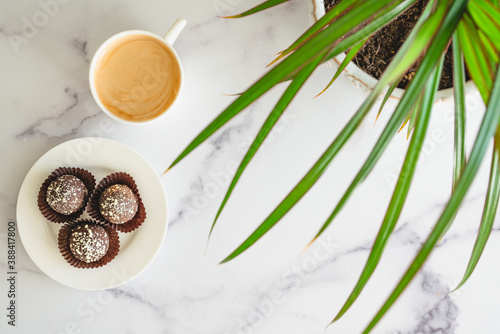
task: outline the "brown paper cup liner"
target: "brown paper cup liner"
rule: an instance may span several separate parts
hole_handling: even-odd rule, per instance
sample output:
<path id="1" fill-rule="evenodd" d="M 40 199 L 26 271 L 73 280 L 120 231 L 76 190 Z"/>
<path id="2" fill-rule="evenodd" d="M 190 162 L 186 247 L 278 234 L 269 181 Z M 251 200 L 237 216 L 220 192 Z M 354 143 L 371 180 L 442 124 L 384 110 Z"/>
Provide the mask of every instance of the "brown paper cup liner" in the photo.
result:
<path id="1" fill-rule="evenodd" d="M 93 175 L 88 171 L 80 168 L 60 167 L 52 172 L 43 183 L 39 191 L 37 202 L 38 202 L 38 206 L 43 216 L 50 221 L 56 223 L 65 223 L 73 221 L 80 217 L 85 210 L 89 199 L 96 185 L 96 181 Z M 50 207 L 46 200 L 46 195 L 47 189 L 52 181 L 63 175 L 73 175 L 82 181 L 85 185 L 87 189 L 87 195 L 81 208 L 76 212 L 70 215 L 66 215 L 59 213 Z"/>
<path id="2" fill-rule="evenodd" d="M 113 229 L 106 226 L 96 221 L 90 220 L 80 220 L 63 225 L 59 231 L 58 238 L 58 244 L 60 252 L 68 263 L 74 267 L 86 269 L 97 268 L 105 265 L 114 259 L 119 252 L 120 244 L 118 233 Z M 97 261 L 89 263 L 76 259 L 70 249 L 69 243 L 72 230 L 81 224 L 98 225 L 104 228 L 108 234 L 109 238 L 109 247 L 107 252 L 104 257 Z"/>
<path id="3" fill-rule="evenodd" d="M 100 181 L 90 199 L 87 212 L 91 217 L 120 232 L 127 233 L 133 231 L 143 224 L 146 218 L 146 212 L 136 184 L 133 178 L 129 174 L 122 172 L 117 172 L 109 175 Z M 101 214 L 99 207 L 99 200 L 104 190 L 109 187 L 116 184 L 120 184 L 128 186 L 135 194 L 138 200 L 138 209 L 136 215 L 130 220 L 122 224 L 115 224 L 108 221 Z"/>

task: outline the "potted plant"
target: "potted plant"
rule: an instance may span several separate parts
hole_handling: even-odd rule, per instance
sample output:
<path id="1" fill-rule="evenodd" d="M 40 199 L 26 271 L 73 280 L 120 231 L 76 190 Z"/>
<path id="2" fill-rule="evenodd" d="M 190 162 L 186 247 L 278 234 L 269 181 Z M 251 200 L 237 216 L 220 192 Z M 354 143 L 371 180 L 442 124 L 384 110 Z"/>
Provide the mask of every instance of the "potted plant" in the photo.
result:
<path id="1" fill-rule="evenodd" d="M 419 65 L 406 89 L 400 92 L 400 96 L 388 122 L 366 161 L 311 243 L 327 228 L 356 189 L 369 174 L 395 134 L 406 123 L 411 137 L 405 159 L 384 219 L 360 278 L 345 304 L 332 321 L 339 319 L 355 301 L 374 271 L 382 255 L 387 242 L 396 225 L 407 196 L 426 134 L 442 71 L 444 54 L 448 48 L 452 48 L 453 68 L 453 90 L 455 110 L 454 167 L 452 175 L 453 187 L 449 200 L 427 239 L 390 296 L 369 323 L 364 332 L 369 333 L 407 286 L 450 226 L 485 156 L 490 143 L 494 142 L 488 189 L 479 231 L 465 275 L 457 288 L 463 285 L 472 273 L 490 235 L 500 196 L 500 132 L 498 128 L 500 121 L 500 84 L 499 65 L 500 43 L 500 3 L 495 0 L 429 0 L 415 26 L 379 79 L 369 87 L 371 92 L 343 129 L 301 180 L 247 239 L 221 262 L 230 261 L 249 248 L 277 223 L 304 195 L 318 180 L 364 119 L 379 97 L 383 96 L 386 101 L 408 69 L 418 61 Z M 344 67 L 368 37 L 389 23 L 414 5 L 418 0 L 342 0 L 330 11 L 317 19 L 313 25 L 288 48 L 278 56 L 273 67 L 237 98 L 196 137 L 174 161 L 170 167 L 174 166 L 236 115 L 277 84 L 288 81 L 287 88 L 269 115 L 242 161 L 231 183 L 214 220 L 211 231 L 242 173 L 290 102 L 311 74 L 319 65 L 344 53 L 346 61 L 339 59 L 340 68 Z M 465 75 L 466 67 L 486 106 L 486 111 L 470 155 L 465 154 Z M 283 0 L 270 0 L 235 17 L 246 16 L 287 1 Z"/>

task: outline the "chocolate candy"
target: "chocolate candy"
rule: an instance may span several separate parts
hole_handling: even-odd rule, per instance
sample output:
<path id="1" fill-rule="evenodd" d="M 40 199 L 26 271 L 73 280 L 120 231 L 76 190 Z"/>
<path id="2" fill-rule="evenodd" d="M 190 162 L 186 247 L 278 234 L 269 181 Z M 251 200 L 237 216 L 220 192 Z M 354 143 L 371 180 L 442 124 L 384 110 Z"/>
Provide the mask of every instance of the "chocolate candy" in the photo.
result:
<path id="1" fill-rule="evenodd" d="M 51 182 L 47 189 L 46 196 L 46 200 L 50 207 L 60 214 L 69 215 L 78 211 L 84 204 L 88 193 L 87 189 L 82 181 L 73 175 L 63 175 Z"/>
<path id="2" fill-rule="evenodd" d="M 105 256 L 109 248 L 109 235 L 103 227 L 97 225 L 87 224 L 82 224 L 74 228 L 71 232 L 69 243 L 70 249 L 73 255 L 79 260 L 87 263 L 96 262 Z"/>
<path id="3" fill-rule="evenodd" d="M 138 201 L 137 197 L 134 193 L 128 186 L 121 184 L 115 184 L 105 189 L 101 195 L 99 202 L 99 209 L 103 217 L 108 221 L 114 224 L 122 224 L 131 220 L 137 212 L 138 208 Z"/>

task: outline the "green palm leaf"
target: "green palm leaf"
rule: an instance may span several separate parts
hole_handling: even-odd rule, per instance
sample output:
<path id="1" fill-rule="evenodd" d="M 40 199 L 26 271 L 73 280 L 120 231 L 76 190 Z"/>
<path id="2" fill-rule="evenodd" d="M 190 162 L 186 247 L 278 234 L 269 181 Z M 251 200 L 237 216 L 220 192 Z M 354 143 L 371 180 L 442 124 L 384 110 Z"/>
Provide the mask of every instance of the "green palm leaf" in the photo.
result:
<path id="1" fill-rule="evenodd" d="M 492 82 L 492 78 L 494 71 L 494 67 L 492 62 L 484 45 L 481 41 L 479 34 L 480 29 L 478 29 L 478 22 L 473 19 L 470 15 L 470 11 L 463 16 L 462 21 L 466 27 L 468 36 L 471 38 L 475 45 L 474 51 L 478 56 L 479 64 L 482 71 L 488 83 L 488 87 L 491 89 Z"/>
<path id="2" fill-rule="evenodd" d="M 349 35 L 343 36 L 343 39 L 336 41 L 325 59 L 325 61 L 333 58 L 345 51 L 353 47 L 357 44 L 366 39 L 366 37 L 372 34 L 396 18 L 413 4 L 417 0 L 399 0 L 392 3 L 374 16 L 374 19 L 370 20 L 368 15 L 366 21 L 355 29 L 351 31 Z M 284 81 L 292 79 L 294 74 L 293 72 L 292 74 L 284 79 Z M 283 57 L 283 54 L 274 61 L 271 64 L 275 63 Z M 372 11 L 366 14 L 369 15 L 374 13 Z M 311 38 L 314 39 L 315 35 Z"/>
<path id="3" fill-rule="evenodd" d="M 500 197 L 500 168 L 499 163 L 500 155 L 498 146 L 495 144 L 492 159 L 489 184 L 481 223 L 476 241 L 464 276 L 459 284 L 453 291 L 457 290 L 465 284 L 473 272 L 477 264 L 484 249 L 488 239 L 491 233 Z"/>
<path id="4" fill-rule="evenodd" d="M 494 44 L 497 49 L 500 49 L 500 25 L 496 23 L 492 17 L 488 13 L 484 11 L 480 5 L 473 1 L 470 1 L 468 10 L 474 22 L 482 32 L 483 32 L 488 36 L 490 41 Z"/>
<path id="5" fill-rule="evenodd" d="M 455 191 L 455 188 L 460 178 L 466 163 L 465 142 L 465 71 L 462 48 L 461 48 L 457 33 L 455 32 L 453 39 L 453 72 L 455 112 L 454 137 L 454 156 L 453 173 L 452 192 Z M 445 236 L 456 217 L 453 217 L 444 231 L 441 239 Z"/>
<path id="6" fill-rule="evenodd" d="M 288 48 L 281 52 L 279 56 L 270 64 L 272 64 L 276 62 L 286 56 L 292 52 L 306 41 L 323 29 L 329 24 L 333 23 L 344 11 L 348 10 L 357 2 L 360 0 L 342 0 L 338 5 L 333 8 L 323 16 L 317 21 L 308 29 L 295 41 Z"/>
<path id="7" fill-rule="evenodd" d="M 366 161 L 333 211 L 309 245 L 313 243 L 327 228 L 345 205 L 352 194 L 359 184 L 368 176 L 385 149 L 405 118 L 409 113 L 418 97 L 438 59 L 441 55 L 443 48 L 440 54 L 437 48 L 433 48 L 423 59 L 421 65 L 422 70 L 418 70 L 407 91 L 398 105 L 384 131 Z M 424 21 L 428 20 L 433 4 L 430 3 L 422 15 L 424 20 L 420 21 L 400 49 L 384 74 L 389 73 L 395 67 L 394 63 L 399 63 L 403 57 L 406 59 L 412 54 L 414 54 L 413 59 L 416 59 L 420 53 L 421 48 L 413 49 L 413 39 L 419 35 L 418 31 L 424 27 Z M 444 46 L 446 41 L 444 38 L 441 42 Z M 400 75 L 406 72 L 405 69 Z M 408 64 L 408 69 L 411 65 L 412 64 Z"/>
<path id="8" fill-rule="evenodd" d="M 384 107 L 385 106 L 394 90 L 396 89 L 399 82 L 397 81 L 394 82 L 394 83 L 390 85 L 390 86 L 385 94 L 378 111 L 376 118 L 377 121 Z"/>
<path id="9" fill-rule="evenodd" d="M 330 50 L 329 54 L 336 52 L 340 54 L 341 50 L 337 44 L 332 49 L 332 44 L 338 40 L 346 33 L 363 22 L 369 17 L 394 1 L 388 0 L 380 0 L 375 3 L 364 3 L 358 7 L 350 11 L 309 40 L 294 52 L 278 64 L 242 94 L 213 121 L 186 147 L 165 172 L 174 166 L 227 122 L 277 84 L 288 78 L 315 59 L 315 57 L 325 51 Z"/>
<path id="10" fill-rule="evenodd" d="M 343 52 L 351 47 L 368 36 L 375 32 L 379 30 L 390 22 L 395 19 L 414 4 L 417 0 L 407 0 L 405 1 L 397 2 L 388 7 L 385 11 L 374 16 L 374 19 L 365 27 L 358 26 L 356 30 L 351 31 L 351 35 L 349 35 L 343 40 L 338 42 L 337 46 L 338 45 Z M 326 59 L 326 61 L 335 57 L 340 53 L 335 53 L 336 49 L 332 49 L 332 50 Z M 353 44 L 351 41 L 355 35 L 357 37 Z M 430 0 L 429 2 L 435 3 L 437 0 Z M 366 28 L 370 27 L 370 29 Z"/>
<path id="11" fill-rule="evenodd" d="M 496 64 L 499 62 L 499 57 L 497 49 L 493 44 L 491 40 L 482 31 L 478 31 L 478 34 L 481 42 L 483 46 L 490 61 Z"/>
<path id="12" fill-rule="evenodd" d="M 412 263 L 392 293 L 364 331 L 364 333 L 369 333 L 401 294 L 416 274 L 427 258 L 441 236 L 449 222 L 456 213 L 480 167 L 482 161 L 500 120 L 500 114 L 498 110 L 500 107 L 500 76 L 497 71 L 490 101 L 477 136 L 470 158 L 456 187 L 451 197 L 442 214 L 430 234 Z M 459 1 L 455 0 L 456 5 L 462 5 Z M 455 10 L 461 10 L 460 7 Z"/>
<path id="13" fill-rule="evenodd" d="M 329 60 L 335 57 L 341 53 L 349 49 L 354 47 L 359 43 L 365 40 L 367 36 L 369 36 L 395 19 L 414 4 L 415 0 L 406 0 L 402 1 L 397 1 L 392 3 L 383 10 L 375 15 L 373 19 L 367 21 L 362 25 L 358 26 L 355 30 L 351 31 L 349 35 L 345 36 L 342 40 L 336 42 L 334 47 L 331 50 L 325 60 Z M 337 4 L 332 10 L 338 6 Z M 339 5 L 345 1 L 343 0 Z M 280 60 L 278 59 L 274 61 Z"/>
<path id="14" fill-rule="evenodd" d="M 443 56 L 440 64 L 435 70 L 425 88 L 422 104 L 422 108 L 417 119 L 415 130 L 395 189 L 384 219 L 365 266 L 356 285 L 345 303 L 337 315 L 332 322 L 338 320 L 347 311 L 357 298 L 370 278 L 379 262 L 387 242 L 395 227 L 398 220 L 407 196 L 414 174 L 425 138 L 434 101 L 435 94 L 439 86 L 443 63 Z"/>
<path id="15" fill-rule="evenodd" d="M 311 169 L 286 197 L 249 237 L 227 257 L 221 263 L 226 263 L 237 256 L 247 249 L 278 222 L 304 195 L 321 176 L 331 161 L 340 150 L 356 129 L 383 90 L 385 86 L 400 78 L 417 59 L 421 51 L 427 47 L 425 41 L 429 42 L 429 36 L 437 26 L 440 26 L 442 18 L 446 13 L 446 7 L 439 4 L 434 14 L 422 24 L 421 29 L 417 29 L 402 46 L 368 98 L 341 132 Z M 399 112 L 395 112 L 391 119 L 401 118 L 397 124 L 399 126 L 407 113 L 417 98 L 416 91 L 420 92 L 429 77 L 431 72 L 444 50 L 451 36 L 452 29 L 439 30 L 432 46 L 424 57 L 420 66 L 426 70 L 418 71 L 398 107 Z M 384 132 L 385 136 L 373 154 L 378 158 L 382 151 L 382 147 L 387 144 L 385 138 L 394 134 Z M 370 159 L 370 164 L 365 166 L 366 171 L 370 171 L 377 159 Z M 414 37 L 413 41 L 410 37 Z"/>
<path id="16" fill-rule="evenodd" d="M 457 33 L 455 33 L 453 37 L 453 67 L 454 91 L 455 113 L 455 123 L 454 130 L 455 128 L 454 141 L 454 160 L 453 183 L 453 188 L 454 190 L 458 182 L 465 166 L 466 161 L 465 146 L 465 88 L 464 90 L 465 82 L 465 71 L 462 48 L 461 48 Z"/>
<path id="17" fill-rule="evenodd" d="M 377 99 L 378 94 L 382 90 L 376 87 L 364 103 L 347 124 L 334 141 L 323 154 L 313 167 L 294 188 L 278 206 L 254 232 L 240 246 L 220 263 L 228 262 L 246 250 L 271 228 L 293 207 L 319 178 L 323 173 L 331 161 L 355 131 Z"/>
<path id="18" fill-rule="evenodd" d="M 424 97 L 424 93 L 420 94 L 415 105 L 412 109 L 412 113 L 409 121 L 407 133 L 407 138 L 408 140 L 411 134 L 411 133 L 415 127 L 416 123 L 417 118 L 418 119 L 420 111 L 421 110 Z"/>
<path id="19" fill-rule="evenodd" d="M 495 23 L 496 25 L 500 26 L 500 3 L 492 1 L 482 0 L 474 0 L 474 3 L 478 5 Z"/>
<path id="20" fill-rule="evenodd" d="M 342 62 L 339 66 L 336 72 L 331 80 L 327 85 L 316 97 L 320 95 L 326 91 L 335 81 L 338 77 L 351 61 L 358 53 L 359 51 L 364 45 L 368 39 L 368 38 L 358 43 L 358 44 L 352 47 L 346 55 Z"/>
<path id="21" fill-rule="evenodd" d="M 265 2 L 257 6 L 256 6 L 249 10 L 237 15 L 227 16 L 221 18 L 224 18 L 229 19 L 245 17 L 267 9 L 272 7 L 283 3 L 288 1 L 290 0 L 269 0 Z"/>
<path id="22" fill-rule="evenodd" d="M 465 60 L 471 76 L 475 83 L 483 99 L 487 103 L 490 93 L 489 89 L 492 85 L 491 77 L 492 77 L 487 59 L 481 48 L 481 43 L 479 37 L 475 38 L 477 34 L 470 19 L 465 14 L 463 19 L 460 23 L 457 29 L 458 37 L 464 53 Z"/>
<path id="23" fill-rule="evenodd" d="M 248 150 L 232 180 L 214 220 L 208 238 L 210 239 L 213 229 L 217 221 L 235 186 L 244 170 L 259 148 L 269 133 L 285 110 L 300 89 L 315 69 L 321 62 L 326 54 L 324 53 L 315 59 L 315 61 L 304 68 L 298 74 L 293 80 L 261 128 L 255 139 Z"/>
<path id="24" fill-rule="evenodd" d="M 500 10 L 499 12 L 500 7 L 500 3 L 494 1 L 488 0 L 474 0 L 475 3 L 479 5 L 482 9 L 483 10 L 497 22 L 500 24 Z"/>
<path id="25" fill-rule="evenodd" d="M 407 125 L 411 118 L 415 119 L 415 117 L 413 117 L 417 107 L 420 107 L 419 104 L 421 100 L 422 94 L 420 94 L 414 105 L 408 110 L 406 115 L 398 131 L 398 133 L 402 131 L 406 125 Z"/>
<path id="26" fill-rule="evenodd" d="M 477 171 L 500 120 L 500 83 L 499 72 L 500 44 L 500 3 L 495 0 L 430 0 L 416 26 L 368 97 L 317 161 L 293 189 L 247 239 L 221 262 L 227 262 L 244 252 L 274 226 L 312 187 L 360 125 L 381 94 L 389 87 L 378 113 L 379 114 L 403 75 L 417 59 L 422 58 L 416 74 L 365 162 L 327 220 L 311 243 L 328 227 L 356 189 L 371 172 L 400 126 L 408 123 L 408 136 L 414 130 L 403 167 L 385 216 L 369 257 L 356 285 L 334 321 L 343 315 L 360 294 L 377 266 L 390 235 L 394 229 L 406 199 L 427 128 L 440 72 L 436 65 L 453 36 L 454 87 L 455 97 L 455 120 L 453 186 L 450 200 L 426 241 L 395 289 L 363 332 L 369 333 L 412 280 L 429 255 L 435 245 L 451 225 Z M 219 217 L 243 172 L 279 118 L 310 75 L 319 64 L 350 49 L 327 89 L 369 37 L 414 4 L 418 0 L 342 0 L 277 57 L 277 64 L 235 100 L 219 115 L 183 150 L 170 167 L 175 165 L 235 116 L 275 86 L 283 82 L 293 80 L 266 120 L 242 161 L 220 206 L 211 228 L 209 238 Z M 500 133 L 496 135 L 489 185 L 480 228 L 465 274 L 457 289 L 467 281 L 477 264 L 490 234 L 500 196 Z M 467 164 L 465 150 L 465 75 L 464 60 L 470 75 L 478 88 L 487 110 Z M 287 1 L 283 0 L 269 0 L 251 9 L 230 18 L 247 16 Z"/>
<path id="27" fill-rule="evenodd" d="M 413 5 L 418 0 L 408 0 L 404 1 L 395 1 L 375 16 L 366 27 L 358 26 L 356 30 L 351 31 L 344 41 L 340 41 L 337 45 L 341 46 L 342 52 L 350 48 L 375 32 L 397 17 Z M 275 60 L 271 64 L 279 60 L 293 51 L 307 40 L 333 22 L 342 14 L 347 11 L 362 3 L 360 0 L 342 0 L 316 22 L 288 48 L 281 52 L 280 56 Z M 339 54 L 332 51 L 326 60 L 333 58 Z M 355 35 L 359 36 L 355 43 L 350 43 L 351 37 Z"/>

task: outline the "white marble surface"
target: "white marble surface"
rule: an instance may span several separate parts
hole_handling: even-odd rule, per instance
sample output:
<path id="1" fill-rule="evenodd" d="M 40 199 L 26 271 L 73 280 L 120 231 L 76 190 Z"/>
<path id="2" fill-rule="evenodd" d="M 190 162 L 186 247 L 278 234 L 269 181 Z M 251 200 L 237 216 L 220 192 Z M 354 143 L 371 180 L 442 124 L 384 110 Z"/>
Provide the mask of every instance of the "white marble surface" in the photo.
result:
<path id="1" fill-rule="evenodd" d="M 33 163 L 47 150 L 69 139 L 94 135 L 117 139 L 142 153 L 160 174 L 193 137 L 233 99 L 221 93 L 239 93 L 263 73 L 266 64 L 309 25 L 308 3 L 296 0 L 253 17 L 237 20 L 223 20 L 216 16 L 240 12 L 261 1 L 221 0 L 191 1 L 81 1 L 59 0 L 57 7 L 42 7 L 57 0 L 2 1 L 0 5 L 0 92 L 2 112 L 0 153 L 1 285 L 1 333 L 168 333 L 183 334 L 358 333 L 363 329 L 396 284 L 442 209 L 450 193 L 453 133 L 449 107 L 439 106 L 435 108 L 423 157 L 399 224 L 375 273 L 352 309 L 337 324 L 323 330 L 346 299 L 364 264 L 391 195 L 391 177 L 397 173 L 407 144 L 404 134 L 398 135 L 370 176 L 321 239 L 304 254 L 300 252 L 317 231 L 370 150 L 386 119 L 382 118 L 374 127 L 374 111 L 311 192 L 267 235 L 244 255 L 225 265 L 216 265 L 261 222 L 326 148 L 365 96 L 342 78 L 323 96 L 313 99 L 333 75 L 324 65 L 318 70 L 290 107 L 287 115 L 246 171 L 215 229 L 208 251 L 204 256 L 207 234 L 227 185 L 230 166 L 243 157 L 244 150 L 274 104 L 282 86 L 254 104 L 162 178 L 169 199 L 170 223 L 166 239 L 155 261 L 135 280 L 105 292 L 78 291 L 59 284 L 42 273 L 27 255 L 17 237 L 18 296 L 16 328 L 7 325 L 6 242 L 6 222 L 15 219 L 16 198 L 23 179 Z M 500 226 L 498 222 L 476 271 L 464 288 L 454 294 L 438 294 L 453 289 L 463 274 L 474 242 L 484 198 L 489 163 L 485 165 L 472 188 L 453 227 L 405 293 L 376 328 L 373 333 L 498 333 L 500 304 Z M 136 28 L 150 30 L 161 35 L 178 16 L 187 17 L 188 25 L 175 44 L 186 70 L 186 87 L 175 109 L 153 124 L 137 127 L 116 123 L 102 113 L 92 99 L 87 82 L 89 62 L 98 45 L 115 32 Z M 481 105 L 471 104 L 468 130 L 471 140 L 484 111 Z M 34 32 L 26 30 L 27 21 L 40 25 Z M 111 130 L 102 126 L 111 121 Z"/>

